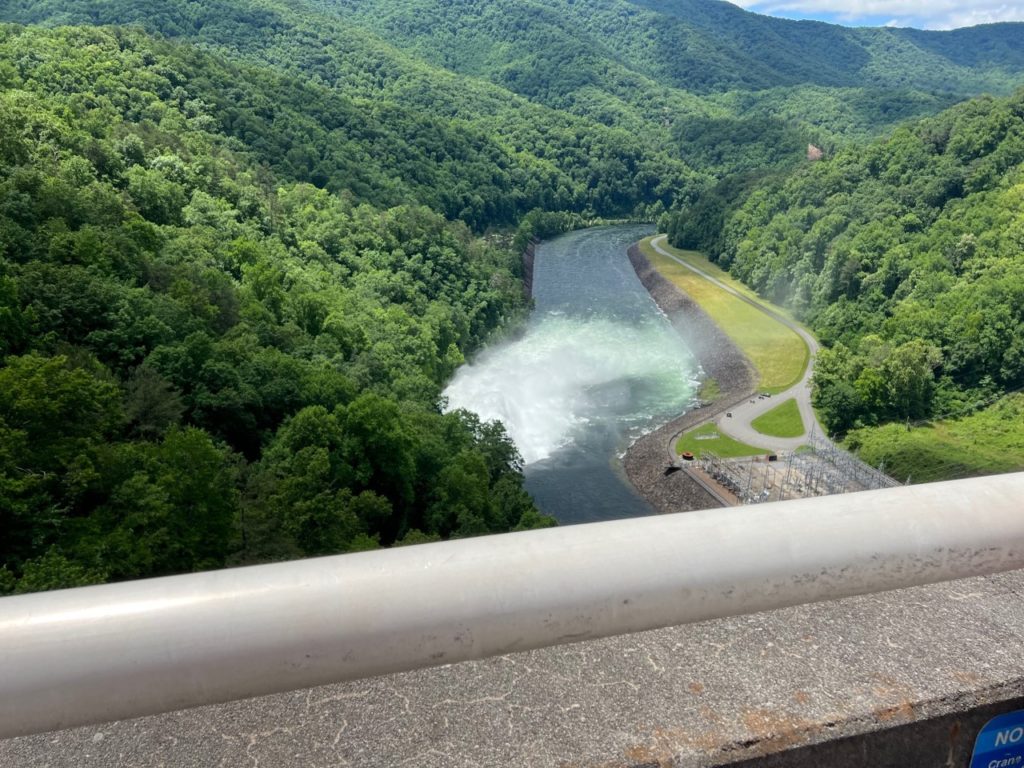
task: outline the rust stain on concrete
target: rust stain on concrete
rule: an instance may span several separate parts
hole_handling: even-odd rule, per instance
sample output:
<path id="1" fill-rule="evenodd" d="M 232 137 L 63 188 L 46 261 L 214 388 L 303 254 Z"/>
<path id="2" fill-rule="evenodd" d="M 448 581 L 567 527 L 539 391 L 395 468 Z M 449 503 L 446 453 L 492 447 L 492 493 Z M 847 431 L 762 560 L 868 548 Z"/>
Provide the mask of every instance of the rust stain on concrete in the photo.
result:
<path id="1" fill-rule="evenodd" d="M 735 717 L 724 720 L 719 714 L 707 707 L 703 707 L 698 711 L 707 723 L 707 727 L 699 729 L 665 728 L 661 727 L 652 729 L 645 743 L 637 744 L 625 750 L 623 763 L 602 764 L 599 768 L 669 768 L 674 765 L 677 758 L 684 755 L 703 755 L 708 757 L 728 751 L 743 750 L 749 756 L 763 755 L 801 745 L 807 742 L 809 737 L 822 727 L 819 723 L 797 716 L 792 713 L 764 708 L 743 710 L 738 720 L 745 727 L 737 731 Z M 749 738 L 742 738 L 744 728 Z"/>
<path id="2" fill-rule="evenodd" d="M 722 742 L 722 735 L 717 729 L 713 729 L 696 731 L 679 729 L 655 729 L 654 735 L 660 746 L 668 750 L 673 757 L 683 749 L 694 750 L 710 754 L 720 749 Z"/>
<path id="3" fill-rule="evenodd" d="M 600 768 L 623 768 L 627 765 L 631 768 L 670 768 L 675 764 L 676 758 L 682 754 L 701 754 L 709 756 L 721 752 L 734 736 L 721 727 L 722 718 L 712 710 L 703 706 L 699 713 L 709 722 L 709 727 L 704 729 L 690 729 L 657 727 L 650 731 L 648 743 L 638 744 L 625 750 L 626 763 L 600 766 Z"/>
<path id="4" fill-rule="evenodd" d="M 671 768 L 671 755 L 667 755 L 660 751 L 650 747 L 642 746 L 636 746 L 626 750 L 626 756 L 628 760 L 633 761 L 631 765 L 639 764 L 644 766 L 648 766 L 660 768 Z"/>
<path id="5" fill-rule="evenodd" d="M 877 708 L 873 710 L 872 714 L 879 722 L 908 721 L 913 720 L 915 711 L 913 703 L 910 700 L 906 699 L 893 706 Z"/>
<path id="6" fill-rule="evenodd" d="M 756 752 L 762 753 L 788 748 L 805 742 L 807 735 L 814 732 L 820 728 L 820 723 L 788 713 L 767 709 L 751 709 L 742 711 L 741 721 L 757 742 L 750 745 Z"/>
<path id="7" fill-rule="evenodd" d="M 878 683 L 871 689 L 880 702 L 872 711 L 872 715 L 880 722 L 888 723 L 895 722 L 907 722 L 915 718 L 915 707 L 914 702 L 917 698 L 916 692 L 906 684 L 887 676 L 878 676 Z"/>

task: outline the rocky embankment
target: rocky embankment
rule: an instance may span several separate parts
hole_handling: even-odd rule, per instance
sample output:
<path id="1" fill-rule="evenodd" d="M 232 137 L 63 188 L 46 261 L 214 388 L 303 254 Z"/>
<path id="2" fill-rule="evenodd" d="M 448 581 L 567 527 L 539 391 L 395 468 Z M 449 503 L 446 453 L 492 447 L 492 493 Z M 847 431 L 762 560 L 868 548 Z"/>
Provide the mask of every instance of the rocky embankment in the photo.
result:
<path id="1" fill-rule="evenodd" d="M 700 307 L 653 268 L 635 244 L 628 249 L 629 258 L 642 283 L 696 356 L 705 377 L 713 378 L 719 385 L 720 393 L 713 402 L 688 412 L 636 441 L 628 450 L 624 460 L 627 476 L 636 489 L 660 514 L 719 506 L 718 502 L 702 487 L 681 471 L 665 476 L 665 470 L 674 459 L 673 446 L 679 434 L 748 398 L 755 388 L 757 377 L 752 364 Z"/>

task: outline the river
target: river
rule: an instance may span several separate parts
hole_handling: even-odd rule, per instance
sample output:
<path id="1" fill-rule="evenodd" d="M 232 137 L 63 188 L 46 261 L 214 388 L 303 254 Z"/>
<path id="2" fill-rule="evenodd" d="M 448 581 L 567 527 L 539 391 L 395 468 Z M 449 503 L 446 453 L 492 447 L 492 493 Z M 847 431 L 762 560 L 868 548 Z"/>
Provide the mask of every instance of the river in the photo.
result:
<path id="1" fill-rule="evenodd" d="M 620 460 L 630 441 L 692 407 L 697 387 L 697 366 L 694 357 L 637 278 L 627 256 L 627 246 L 652 232 L 650 226 L 598 227 L 574 232 L 540 244 L 536 254 L 533 283 L 535 306 L 522 335 L 488 348 L 457 371 L 445 392 L 449 408 L 466 408 L 486 420 L 501 419 L 525 460 L 526 487 L 540 509 L 564 523 L 588 522 L 652 514 L 654 510 L 628 485 Z"/>

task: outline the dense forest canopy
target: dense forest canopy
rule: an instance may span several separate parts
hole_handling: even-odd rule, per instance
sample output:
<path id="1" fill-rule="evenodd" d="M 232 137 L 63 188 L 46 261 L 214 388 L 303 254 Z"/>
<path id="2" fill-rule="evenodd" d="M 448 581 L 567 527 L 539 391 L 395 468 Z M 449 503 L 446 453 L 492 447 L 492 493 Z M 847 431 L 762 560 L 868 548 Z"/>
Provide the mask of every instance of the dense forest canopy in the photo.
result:
<path id="1" fill-rule="evenodd" d="M 24 23 L 131 25 L 295 74 L 353 98 L 390 106 L 384 118 L 438 118 L 471 126 L 516 154 L 525 149 L 573 176 L 577 187 L 557 180 L 529 191 L 545 205 L 608 215 L 639 187 L 645 206 L 689 195 L 715 176 L 795 162 L 810 141 L 822 145 L 871 136 L 910 117 L 933 113 L 981 90 L 1008 93 L 1024 71 L 1019 25 L 1005 24 L 949 33 L 911 33 L 907 30 L 861 30 L 763 17 L 714 0 L 660 2 L 540 0 L 449 2 L 430 0 L 222 0 L 198 3 L 181 0 L 13 0 L 0 10 L 0 19 Z M 617 174 L 596 201 L 585 200 L 594 165 L 601 174 Z M 619 169 L 617 161 L 629 157 L 651 159 L 637 168 Z M 625 186 L 618 202 L 600 199 Z M 450 206 L 444 212 L 458 217 L 462 210 Z"/>
<path id="2" fill-rule="evenodd" d="M 548 525 L 523 489 L 522 462 L 501 426 L 441 410 L 440 391 L 456 365 L 527 311 L 518 252 L 525 243 L 599 217 L 665 218 L 674 242 L 699 246 L 771 297 L 791 301 L 831 345 L 817 380 L 817 399 L 834 429 L 920 415 L 943 403 L 1021 385 L 1021 98 L 985 98 L 908 127 L 895 127 L 985 90 L 1006 96 L 1024 73 L 1019 24 L 945 33 L 851 29 L 763 18 L 715 0 L 471 0 L 11 0 L 0 7 L 0 97 L 0 594 Z M 827 160 L 809 167 L 802 158 L 811 141 L 825 150 Z M 896 130 L 882 143 L 856 144 Z"/>
<path id="3" fill-rule="evenodd" d="M 386 39 L 414 45 L 417 53 L 459 71 L 512 81 L 518 73 L 534 73 L 522 87 L 545 88 L 554 93 L 569 94 L 572 86 L 590 82 L 608 86 L 623 71 L 643 76 L 661 84 L 700 94 L 801 85 L 852 87 L 871 85 L 969 93 L 1010 88 L 1024 66 L 1024 54 L 1019 43 L 1024 24 L 999 24 L 947 32 L 886 28 L 849 28 L 817 22 L 801 22 L 749 13 L 732 4 L 713 0 L 533 0 L 511 3 L 483 0 L 449 3 L 442 0 L 310 0 L 310 4 L 378 31 Z M 546 52 L 571 58 L 572 67 L 539 69 L 534 60 Z M 549 75 L 548 83 L 539 80 L 541 74 Z"/>
<path id="4" fill-rule="evenodd" d="M 236 563 L 547 524 L 523 490 L 519 458 L 499 425 L 481 424 L 466 413 L 441 415 L 436 407 L 441 385 L 470 350 L 525 307 L 514 254 L 476 239 L 467 227 L 418 204 L 382 209 L 275 175 L 259 149 L 222 132 L 222 122 L 204 90 L 186 91 L 221 73 L 222 63 L 130 31 L 91 29 L 31 30 L 7 27 L 0 30 L 0 328 L 0 503 L 1 589 L 14 591 L 168 573 Z M 243 86 L 271 105 L 254 77 Z M 262 129 L 279 141 L 273 122 Z"/>
<path id="5" fill-rule="evenodd" d="M 830 347 L 820 355 L 815 376 L 815 401 L 828 427 L 835 432 L 891 420 L 907 421 L 959 410 L 962 406 L 1024 385 L 1024 98 L 1024 90 L 1010 98 L 980 98 L 896 130 L 891 136 L 866 146 L 855 146 L 789 174 L 726 181 L 691 205 L 665 218 L 672 243 L 701 250 L 766 295 L 793 307 Z"/>
<path id="6" fill-rule="evenodd" d="M 694 172 L 681 160 L 621 126 L 610 126 L 531 103 L 503 89 L 419 63 L 358 28 L 274 4 L 161 2 L 64 0 L 27 3 L 0 12 L 0 18 L 29 21 L 137 24 L 169 37 L 186 39 L 221 54 L 213 59 L 190 45 L 177 46 L 166 53 L 175 59 L 180 85 L 192 101 L 202 103 L 224 132 L 237 138 L 281 175 L 337 191 L 346 190 L 379 206 L 414 201 L 482 230 L 488 226 L 513 224 L 531 208 L 584 211 L 593 216 L 621 216 L 647 205 L 667 206 L 680 190 L 700 188 L 709 177 Z"/>
<path id="7" fill-rule="evenodd" d="M 1009 94 L 1024 73 L 1023 24 L 992 25 L 953 33 L 889 29 L 853 29 L 813 22 L 799 22 L 756 15 L 718 0 L 533 0 L 511 3 L 486 0 L 452 3 L 441 0 L 309 0 L 325 13 L 365 27 L 437 65 L 486 79 L 540 103 L 601 120 L 624 122 L 659 138 L 698 169 L 721 173 L 755 169 L 800 155 L 810 137 L 816 144 L 847 136 L 866 136 L 916 115 L 929 114 L 980 91 Z"/>

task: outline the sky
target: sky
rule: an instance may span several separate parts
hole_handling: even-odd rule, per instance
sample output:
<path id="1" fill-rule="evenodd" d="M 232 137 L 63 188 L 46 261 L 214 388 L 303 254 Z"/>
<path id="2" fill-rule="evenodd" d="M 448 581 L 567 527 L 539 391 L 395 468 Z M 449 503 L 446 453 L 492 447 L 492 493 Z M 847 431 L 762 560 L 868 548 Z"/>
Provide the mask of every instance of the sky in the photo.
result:
<path id="1" fill-rule="evenodd" d="M 1024 0 L 978 0 L 971 2 L 955 2 L 951 0 L 731 0 L 738 6 L 759 13 L 796 19 L 814 19 L 852 26 L 909 26 L 925 29 L 950 29 L 986 23 L 1006 21 L 1024 21 Z"/>

